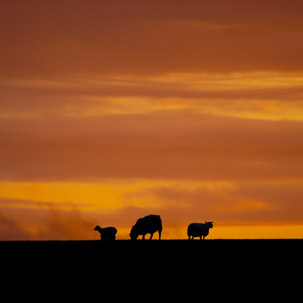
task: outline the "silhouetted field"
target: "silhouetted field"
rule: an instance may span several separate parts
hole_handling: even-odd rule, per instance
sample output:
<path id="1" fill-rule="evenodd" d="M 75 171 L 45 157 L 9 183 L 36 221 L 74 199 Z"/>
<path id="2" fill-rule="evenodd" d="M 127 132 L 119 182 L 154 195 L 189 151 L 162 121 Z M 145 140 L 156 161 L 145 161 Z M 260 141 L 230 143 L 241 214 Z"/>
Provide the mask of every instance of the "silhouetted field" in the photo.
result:
<path id="1" fill-rule="evenodd" d="M 289 292 L 293 294 L 301 288 L 303 263 L 303 240 L 199 240 L 191 241 L 185 240 L 137 241 L 121 240 L 113 242 L 89 241 L 30 241 L 0 242 L 1 265 L 1 275 L 4 280 L 1 287 L 24 287 L 38 289 L 68 290 L 73 291 L 85 288 L 98 291 L 104 295 L 115 294 L 127 298 L 144 298 L 147 294 L 157 296 L 192 297 L 198 295 L 215 297 L 219 295 L 230 298 L 245 292 L 249 297 L 267 294 L 271 296 L 278 296 Z"/>

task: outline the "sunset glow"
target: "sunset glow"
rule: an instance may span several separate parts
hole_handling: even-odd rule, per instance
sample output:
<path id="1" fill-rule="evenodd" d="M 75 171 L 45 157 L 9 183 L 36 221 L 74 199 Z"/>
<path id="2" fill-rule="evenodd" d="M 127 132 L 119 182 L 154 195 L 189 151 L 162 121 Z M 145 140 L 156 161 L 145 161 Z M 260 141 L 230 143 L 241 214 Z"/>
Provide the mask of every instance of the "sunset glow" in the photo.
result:
<path id="1" fill-rule="evenodd" d="M 30 1 L 2 1 L 0 5 L 0 139 L 0 240 L 98 239 L 98 234 L 93 231 L 94 225 L 118 227 L 117 239 L 127 239 L 131 227 L 138 218 L 152 213 L 161 215 L 163 223 L 163 239 L 185 239 L 187 225 L 192 222 L 215 221 L 208 238 L 303 238 L 303 232 L 303 32 L 303 2 L 294 0 L 286 1 L 193 1 L 76 1 L 66 0 Z"/>

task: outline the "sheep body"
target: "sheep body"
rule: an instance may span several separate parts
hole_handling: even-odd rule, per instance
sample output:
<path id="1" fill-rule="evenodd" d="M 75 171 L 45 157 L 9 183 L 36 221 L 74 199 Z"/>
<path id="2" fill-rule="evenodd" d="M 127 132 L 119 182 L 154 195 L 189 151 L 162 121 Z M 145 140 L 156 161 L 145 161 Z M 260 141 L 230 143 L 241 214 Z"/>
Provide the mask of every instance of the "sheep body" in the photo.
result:
<path id="1" fill-rule="evenodd" d="M 130 234 L 130 236 L 132 240 L 136 240 L 139 235 L 142 235 L 142 240 L 144 240 L 147 233 L 151 233 L 150 240 L 151 240 L 153 236 L 153 232 L 154 233 L 158 231 L 159 235 L 159 240 L 161 239 L 162 225 L 162 221 L 160 216 L 158 215 L 151 215 L 153 214 L 140 218 L 139 218 L 136 223 L 132 228 Z"/>
<path id="2" fill-rule="evenodd" d="M 114 227 L 109 227 L 101 228 L 100 226 L 96 226 L 94 229 L 94 230 L 99 232 L 101 240 L 115 240 L 116 238 L 117 229 Z"/>
<path id="3" fill-rule="evenodd" d="M 207 222 L 203 223 L 193 223 L 189 224 L 187 231 L 188 238 L 192 240 L 193 240 L 194 237 L 200 237 L 200 241 L 201 240 L 203 236 L 203 240 L 209 233 L 209 229 L 212 228 L 213 228 L 213 222 Z"/>

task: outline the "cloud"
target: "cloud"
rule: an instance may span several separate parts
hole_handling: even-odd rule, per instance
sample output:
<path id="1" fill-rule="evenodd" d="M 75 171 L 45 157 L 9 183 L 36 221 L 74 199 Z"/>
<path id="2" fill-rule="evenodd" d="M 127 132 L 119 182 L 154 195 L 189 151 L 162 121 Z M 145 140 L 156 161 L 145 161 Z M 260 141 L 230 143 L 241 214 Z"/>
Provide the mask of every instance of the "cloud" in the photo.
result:
<path id="1" fill-rule="evenodd" d="M 282 73 L 247 73 L 212 75 L 197 73 L 186 73 L 182 74 L 166 74 L 156 77 L 123 76 L 92 78 L 83 77 L 68 79 L 37 80 L 33 79 L 13 80 L 2 81 L 0 97 L 1 108 L 0 119 L 36 119 L 40 117 L 45 117 L 54 119 L 68 117 L 82 118 L 99 117 L 106 115 L 152 114 L 161 111 L 189 111 L 209 115 L 269 120 L 303 120 L 302 103 L 302 92 L 301 88 L 302 74 Z"/>
<path id="2" fill-rule="evenodd" d="M 19 204 L 11 205 L 9 198 L 7 201 L 8 205 L 1 203 L 0 222 L 0 240 L 71 240 L 96 239 L 93 229 L 97 222 L 96 217 L 88 215 L 87 213 L 79 210 L 77 206 L 70 203 L 70 209 L 64 209 L 64 203 L 61 205 L 53 203 L 48 203 L 47 207 L 40 207 L 32 208 L 29 204 L 32 202 L 25 203 L 22 205 Z"/>
<path id="3" fill-rule="evenodd" d="M 171 224 L 184 225 L 189 222 L 196 221 L 212 220 L 220 224 L 223 222 L 229 222 L 229 224 L 271 224 L 275 225 L 288 224 L 302 224 L 303 218 L 301 211 L 302 181 L 297 183 L 287 182 L 243 182 L 239 181 L 229 185 L 225 184 L 215 183 L 213 188 L 203 186 L 202 182 L 200 187 L 197 181 L 194 186 L 187 187 L 182 185 L 182 181 L 172 186 L 160 186 L 148 189 L 138 194 L 143 196 L 154 195 L 155 200 L 159 201 L 162 206 L 156 210 L 160 213 L 165 220 Z M 133 211 L 125 209 L 126 214 Z"/>
<path id="4" fill-rule="evenodd" d="M 301 167 L 302 144 L 298 138 L 302 137 L 302 128 L 300 122 L 282 121 L 264 121 L 214 117 L 190 113 L 165 112 L 151 115 L 118 115 L 87 119 L 56 119 L 56 125 L 52 119 L 24 121 L 4 120 L 0 121 L 0 128 L 3 146 L 0 152 L 1 171 L 0 176 L 2 180 L 10 180 L 79 181 L 96 180 L 103 178 L 185 178 L 213 180 L 232 180 L 244 178 L 248 180 L 302 178 Z"/>
<path id="5" fill-rule="evenodd" d="M 0 240 L 4 241 L 5 240 L 27 240 L 31 239 L 31 235 L 17 222 L 11 219 L 5 215 L 1 212 L 0 213 Z"/>
<path id="6" fill-rule="evenodd" d="M 74 3 L 69 1 L 39 4 L 35 1 L 29 1 L 17 7 L 8 2 L 2 4 L 1 25 L 1 39 L 3 43 L 0 60 L 2 66 L 0 74 L 1 78 L 14 77 L 22 78 L 34 75 L 45 77 L 52 75 L 126 73 L 131 74 L 159 74 L 167 72 L 194 71 L 218 72 L 267 70 L 302 71 L 303 63 L 301 58 L 302 44 L 298 38 L 302 31 L 302 4 L 297 1 L 281 1 L 263 3 L 259 1 L 248 2 L 234 1 L 227 6 L 225 1 L 206 2 L 193 1 L 185 5 L 180 2 L 149 2 L 129 4 L 127 6 L 121 1 L 113 5 L 106 2 Z"/>
<path id="7" fill-rule="evenodd" d="M 55 239 L 98 239 L 98 234 L 93 232 L 93 228 L 96 224 L 103 226 L 116 226 L 118 230 L 118 239 L 127 238 L 130 229 L 137 219 L 151 213 L 161 215 L 163 221 L 165 238 L 186 237 L 185 231 L 188 223 L 209 220 L 215 221 L 218 228 L 218 237 L 226 227 L 237 226 L 259 226 L 270 225 L 274 226 L 301 225 L 303 218 L 300 213 L 302 190 L 302 180 L 292 181 L 288 180 L 276 181 L 250 181 L 240 180 L 232 182 L 192 180 L 138 180 L 120 180 L 104 181 L 97 184 L 87 184 L 88 189 L 95 185 L 101 188 L 111 185 L 119 194 L 121 205 L 108 212 L 103 204 L 98 204 L 92 209 L 74 202 L 67 203 L 63 201 L 54 203 L 44 203 L 36 201 L 1 199 L 0 233 L 1 239 L 22 239 L 27 240 L 42 239 L 46 240 Z M 100 191 L 99 196 L 93 197 L 101 201 L 106 200 L 110 205 L 111 201 L 106 192 Z M 47 184 L 41 183 L 40 187 L 45 188 L 44 192 L 46 197 L 48 191 L 54 194 L 51 187 L 52 183 Z M 77 184 L 67 184 L 66 190 Z M 88 197 L 86 203 L 91 204 L 91 197 Z M 77 195 L 77 191 L 73 193 Z"/>
<path id="8" fill-rule="evenodd" d="M 48 216 L 46 222 L 46 227 L 36 236 L 40 239 L 76 240 L 86 239 L 88 238 L 92 239 L 94 234 L 93 229 L 96 225 L 96 221 L 83 217 L 83 214 L 75 207 L 69 211 L 64 211 L 50 207 L 48 212 Z"/>

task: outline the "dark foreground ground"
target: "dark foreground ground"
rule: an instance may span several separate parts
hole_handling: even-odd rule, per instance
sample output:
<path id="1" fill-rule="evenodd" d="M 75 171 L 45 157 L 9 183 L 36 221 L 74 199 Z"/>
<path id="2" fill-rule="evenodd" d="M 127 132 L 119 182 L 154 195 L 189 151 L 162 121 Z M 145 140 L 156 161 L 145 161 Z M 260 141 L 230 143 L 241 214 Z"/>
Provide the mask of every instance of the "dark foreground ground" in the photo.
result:
<path id="1" fill-rule="evenodd" d="M 19 290 L 23 288 L 34 292 L 44 290 L 48 293 L 59 290 L 68 291 L 74 294 L 84 289 L 98 295 L 98 301 L 102 303 L 102 298 L 120 296 L 123 302 L 145 302 L 157 298 L 157 302 L 167 302 L 180 298 L 184 301 L 190 302 L 192 298 L 200 298 L 199 302 L 203 302 L 206 297 L 215 300 L 218 296 L 227 299 L 244 296 L 242 302 L 252 298 L 277 299 L 301 297 L 302 286 L 303 252 L 303 240 L 201 240 L 190 241 L 186 240 L 138 241 L 122 240 L 108 243 L 99 241 L 32 241 L 0 242 L 2 288 Z"/>

